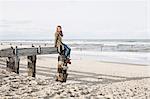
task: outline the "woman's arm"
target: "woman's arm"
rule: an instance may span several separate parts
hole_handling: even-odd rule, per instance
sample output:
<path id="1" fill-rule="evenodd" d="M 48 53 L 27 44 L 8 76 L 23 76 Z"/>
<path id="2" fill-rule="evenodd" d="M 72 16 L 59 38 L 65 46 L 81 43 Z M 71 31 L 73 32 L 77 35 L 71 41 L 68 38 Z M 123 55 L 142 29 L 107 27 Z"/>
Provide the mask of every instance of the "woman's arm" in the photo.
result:
<path id="1" fill-rule="evenodd" d="M 58 47 L 57 46 L 58 35 L 59 34 L 55 33 L 55 42 L 54 47 Z"/>

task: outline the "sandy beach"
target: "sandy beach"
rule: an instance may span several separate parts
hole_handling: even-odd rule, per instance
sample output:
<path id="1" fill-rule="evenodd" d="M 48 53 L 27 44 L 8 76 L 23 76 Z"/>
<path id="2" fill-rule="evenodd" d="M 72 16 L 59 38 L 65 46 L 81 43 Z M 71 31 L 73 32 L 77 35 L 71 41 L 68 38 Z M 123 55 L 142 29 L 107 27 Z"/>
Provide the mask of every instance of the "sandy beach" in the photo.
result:
<path id="1" fill-rule="evenodd" d="M 64 98 L 64 99 L 68 98 L 68 99 L 72 98 L 79 99 L 149 99 L 150 97 L 150 66 L 125 64 L 115 63 L 101 62 L 88 59 L 72 60 L 72 64 L 70 65 L 69 66 L 69 74 L 67 82 L 65 83 L 56 82 L 54 79 L 56 74 L 57 58 L 53 57 L 50 56 L 52 55 L 42 55 L 44 56 L 39 56 L 38 55 L 36 72 L 37 72 L 36 78 L 28 77 L 27 74 L 27 61 L 26 57 L 19 57 L 21 58 L 20 65 L 20 73 L 19 75 L 5 71 L 5 62 L 1 61 L 0 70 L 0 96 L 2 99 L 7 98 L 14 98 L 31 99 L 42 98 L 47 99 L 52 98 L 57 99 Z M 4 60 L 6 59 L 2 59 L 0 60 Z"/>
<path id="2" fill-rule="evenodd" d="M 150 99 L 150 0 L 0 0 L 0 99 Z"/>
<path id="3" fill-rule="evenodd" d="M 113 61 L 114 56 L 108 57 L 104 54 L 109 55 L 109 52 L 99 52 L 100 59 L 96 61 L 97 54 L 94 58 L 87 55 L 81 51 L 71 54 L 72 59 L 72 63 L 73 64 L 69 65 L 67 82 L 65 83 L 56 82 L 55 80 L 57 65 L 57 54 L 45 55 L 38 55 L 36 65 L 36 76 L 35 78 L 27 76 L 27 56 L 20 57 L 20 66 L 19 71 L 20 71 L 19 75 L 11 72 L 6 71 L 6 58 L 0 58 L 0 98 L 3 99 L 42 99 L 75 99 L 131 99 L 150 99 L 150 66 L 148 63 L 144 64 L 146 62 L 148 62 L 148 57 L 144 56 L 137 56 L 131 57 L 135 54 L 129 53 L 129 60 L 134 58 L 134 62 L 144 58 L 147 60 L 145 61 L 139 61 L 139 63 L 144 62 L 141 64 L 138 64 L 138 62 L 132 63 L 128 62 L 125 58 L 124 53 L 117 55 L 116 60 L 119 55 L 119 58 L 124 57 L 122 60 L 127 63 L 119 62 L 103 61 L 103 58 L 107 59 L 112 58 Z M 23 46 L 18 42 L 6 43 L 0 44 L 0 49 L 3 49 L 17 46 L 20 48 L 26 48 L 31 47 L 32 44 L 28 42 L 23 43 Z M 33 45 L 37 47 L 40 46 L 54 46 L 52 45 L 39 42 Z M 111 52 L 110 54 L 115 55 L 116 53 Z M 77 51 L 74 48 L 73 51 Z M 146 53 L 142 54 L 146 56 Z M 150 54 L 148 52 L 147 56 Z"/>

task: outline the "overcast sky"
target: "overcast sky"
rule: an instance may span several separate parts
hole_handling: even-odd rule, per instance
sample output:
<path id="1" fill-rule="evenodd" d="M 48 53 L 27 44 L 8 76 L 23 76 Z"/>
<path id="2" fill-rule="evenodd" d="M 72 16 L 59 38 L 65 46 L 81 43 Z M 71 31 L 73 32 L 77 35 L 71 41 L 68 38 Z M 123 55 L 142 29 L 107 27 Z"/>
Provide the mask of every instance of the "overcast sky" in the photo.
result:
<path id="1" fill-rule="evenodd" d="M 0 0 L 0 39 L 53 39 L 56 26 L 58 25 L 62 25 L 65 39 L 80 39 L 84 38 L 85 39 L 89 38 L 94 39 L 140 39 L 138 38 L 145 39 L 150 39 L 150 1 L 148 0 Z"/>

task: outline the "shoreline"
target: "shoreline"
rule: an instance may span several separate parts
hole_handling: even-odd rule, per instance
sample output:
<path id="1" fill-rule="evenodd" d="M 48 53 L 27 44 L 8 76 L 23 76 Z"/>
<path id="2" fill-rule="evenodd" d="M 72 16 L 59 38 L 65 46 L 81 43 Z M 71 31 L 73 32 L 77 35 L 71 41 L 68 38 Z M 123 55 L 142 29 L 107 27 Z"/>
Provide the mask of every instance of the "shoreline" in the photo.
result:
<path id="1" fill-rule="evenodd" d="M 125 46 L 120 49 L 122 50 L 126 50 L 125 52 L 119 51 L 112 51 L 117 48 L 119 47 L 115 45 L 118 43 L 121 47 L 121 42 L 106 42 L 96 41 L 92 42 L 94 41 L 75 41 L 71 40 L 73 41 L 66 41 L 68 42 L 67 45 L 69 42 L 73 45 L 69 45 L 72 49 L 71 54 L 71 58 L 73 59 L 89 58 L 93 60 L 97 60 L 103 62 L 107 62 L 128 64 L 145 65 L 150 65 L 149 58 L 150 53 L 148 51 L 150 47 L 150 44 L 143 45 L 138 42 L 134 42 L 136 44 L 132 44 L 133 42 L 128 42 L 130 41 L 124 42 L 122 42 L 123 43 L 128 43 L 127 46 L 123 44 Z M 53 43 L 55 42 L 51 41 L 52 42 L 46 41 L 46 43 L 43 39 L 43 41 L 37 41 L 29 42 L 24 41 L 21 45 L 19 41 L 8 42 L 0 45 L 0 49 L 6 48 L 10 48 L 12 45 L 14 48 L 16 44 L 18 47 L 19 48 L 23 48 L 23 47 L 27 48 L 32 46 L 33 43 L 35 47 L 40 47 L 38 46 L 45 47 L 53 47 Z M 94 43 L 107 43 L 103 45 L 107 46 L 105 47 L 107 48 L 103 47 L 104 51 L 101 51 L 101 45 L 94 45 Z M 131 49 L 135 49 L 135 50 L 135 52 L 131 52 L 127 50 Z M 140 52 L 136 51 L 137 49 L 142 50 L 146 52 Z M 87 45 L 84 46 L 85 43 L 89 43 L 91 44 Z M 1 43 L 3 42 L 2 40 Z M 76 44 L 77 42 L 77 46 Z M 83 44 L 80 44 L 81 43 Z M 131 45 L 131 48 L 130 47 Z"/>

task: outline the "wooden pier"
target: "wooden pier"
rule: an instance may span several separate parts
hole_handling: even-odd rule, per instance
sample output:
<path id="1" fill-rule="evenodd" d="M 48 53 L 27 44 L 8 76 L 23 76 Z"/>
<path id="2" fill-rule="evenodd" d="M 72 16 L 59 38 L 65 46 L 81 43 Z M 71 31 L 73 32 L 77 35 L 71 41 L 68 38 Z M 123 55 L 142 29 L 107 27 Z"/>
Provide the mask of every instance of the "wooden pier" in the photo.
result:
<path id="1" fill-rule="evenodd" d="M 37 55 L 52 54 L 57 54 L 57 49 L 54 47 L 34 47 L 34 46 L 30 48 L 19 48 L 16 46 L 15 48 L 11 47 L 12 48 L 2 49 L 0 51 L 0 57 L 7 57 L 6 64 L 7 67 L 5 68 L 9 71 L 15 72 L 15 73 L 19 74 L 19 65 L 20 59 L 19 57 L 23 56 L 27 56 L 28 62 L 27 66 L 28 70 L 28 75 L 34 77 L 36 76 L 36 67 Z"/>

